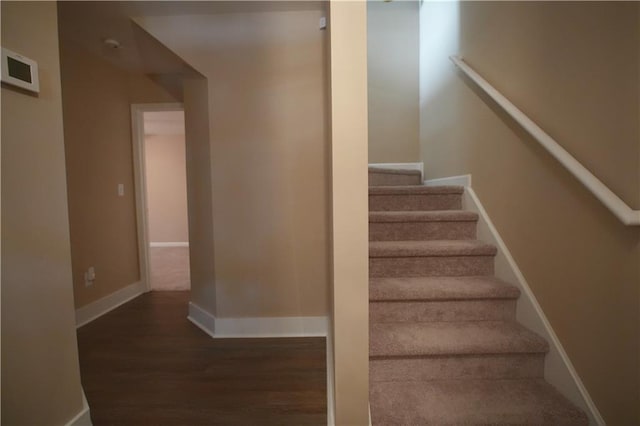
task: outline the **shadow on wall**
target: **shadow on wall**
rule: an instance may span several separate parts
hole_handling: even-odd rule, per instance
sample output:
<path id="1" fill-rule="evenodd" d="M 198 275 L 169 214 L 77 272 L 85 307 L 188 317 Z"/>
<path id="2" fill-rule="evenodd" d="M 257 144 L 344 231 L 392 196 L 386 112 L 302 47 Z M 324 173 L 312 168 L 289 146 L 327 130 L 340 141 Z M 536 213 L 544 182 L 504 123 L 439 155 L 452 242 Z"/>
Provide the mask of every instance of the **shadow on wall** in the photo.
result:
<path id="1" fill-rule="evenodd" d="M 368 163 L 419 162 L 419 40 L 420 36 L 419 5 L 418 0 L 389 2 L 380 0 L 367 1 L 367 65 L 368 143 Z"/>

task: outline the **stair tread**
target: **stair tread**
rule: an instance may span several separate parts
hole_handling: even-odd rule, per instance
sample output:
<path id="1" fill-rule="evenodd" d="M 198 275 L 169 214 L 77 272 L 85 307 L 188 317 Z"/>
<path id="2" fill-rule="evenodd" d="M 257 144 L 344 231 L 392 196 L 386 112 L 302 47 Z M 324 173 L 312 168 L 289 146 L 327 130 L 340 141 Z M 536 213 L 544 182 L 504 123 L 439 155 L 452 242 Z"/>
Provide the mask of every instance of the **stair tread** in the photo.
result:
<path id="1" fill-rule="evenodd" d="M 372 173 L 388 174 L 401 175 L 422 176 L 422 172 L 420 170 L 408 169 L 391 169 L 376 167 L 369 167 L 367 172 Z"/>
<path id="2" fill-rule="evenodd" d="M 428 194 L 461 194 L 465 191 L 463 186 L 436 186 L 414 185 L 404 185 L 400 186 L 369 186 L 369 195 L 405 195 Z"/>
<path id="3" fill-rule="evenodd" d="M 508 299 L 517 299 L 521 291 L 516 287 L 506 283 L 494 277 L 484 276 L 465 276 L 461 277 L 412 277 L 390 278 L 371 278 L 369 284 L 369 299 L 374 302 L 391 301 L 442 300 Z"/>
<path id="4" fill-rule="evenodd" d="M 554 388 L 542 379 L 491 380 L 487 379 L 461 379 L 457 380 L 405 381 L 376 382 L 371 384 L 370 399 L 372 425 L 398 425 L 507 424 L 530 425 L 552 424 L 575 425 L 588 425 L 588 420 L 585 414 L 571 403 Z"/>
<path id="5" fill-rule="evenodd" d="M 401 357 L 488 354 L 531 353 L 543 353 L 548 351 L 548 342 L 543 338 L 515 322 L 489 321 L 470 321 L 466 322 L 444 322 L 374 323 L 370 324 L 370 344 L 369 351 L 370 357 Z"/>
<path id="6" fill-rule="evenodd" d="M 415 257 L 438 256 L 494 256 L 497 252 L 496 247 L 478 240 L 433 240 L 429 241 L 373 241 L 369 242 L 369 257 Z"/>
<path id="7" fill-rule="evenodd" d="M 461 210 L 436 210 L 432 211 L 374 211 L 369 213 L 369 223 L 385 223 L 408 222 L 434 222 L 453 221 L 457 222 L 468 221 L 478 221 L 478 214 L 473 212 Z"/>

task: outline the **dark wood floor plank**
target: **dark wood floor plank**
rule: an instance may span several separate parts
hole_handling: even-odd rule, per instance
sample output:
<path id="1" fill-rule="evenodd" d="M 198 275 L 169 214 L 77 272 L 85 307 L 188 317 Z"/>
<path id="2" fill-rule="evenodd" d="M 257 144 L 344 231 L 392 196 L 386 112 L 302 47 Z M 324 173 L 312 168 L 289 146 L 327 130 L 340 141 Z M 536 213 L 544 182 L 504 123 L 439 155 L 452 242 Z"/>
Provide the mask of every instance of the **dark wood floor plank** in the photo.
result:
<path id="1" fill-rule="evenodd" d="M 326 355 L 324 338 L 224 339 L 213 339 L 186 320 L 189 292 L 151 292 L 139 297 L 78 330 L 78 340 L 82 380 L 95 426 L 110 425 L 231 425 L 326 425 Z"/>

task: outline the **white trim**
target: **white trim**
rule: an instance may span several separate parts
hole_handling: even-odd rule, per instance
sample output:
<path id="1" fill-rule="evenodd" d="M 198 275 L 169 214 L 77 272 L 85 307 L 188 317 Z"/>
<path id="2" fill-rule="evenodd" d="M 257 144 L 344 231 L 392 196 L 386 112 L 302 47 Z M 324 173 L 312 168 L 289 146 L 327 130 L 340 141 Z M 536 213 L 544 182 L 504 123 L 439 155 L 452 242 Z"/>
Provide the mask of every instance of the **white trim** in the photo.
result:
<path id="1" fill-rule="evenodd" d="M 423 169 L 424 167 L 423 162 L 416 162 L 414 163 L 369 163 L 367 167 L 372 167 L 384 169 L 397 170 L 416 170 L 420 171 L 422 177 L 424 174 Z"/>
<path id="2" fill-rule="evenodd" d="M 633 210 L 621 199 L 550 136 L 490 84 L 465 63 L 461 57 L 451 56 L 451 61 L 474 82 L 506 112 L 579 181 L 599 200 L 625 225 L 632 226 L 640 226 L 640 210 Z"/>
<path id="3" fill-rule="evenodd" d="M 92 426 L 92 421 L 90 415 L 90 410 L 85 393 L 83 388 L 82 390 L 83 408 L 79 413 L 66 424 L 66 426 Z"/>
<path id="4" fill-rule="evenodd" d="M 152 103 L 150 104 L 131 104 L 132 141 L 134 174 L 134 178 L 136 209 L 136 217 L 138 248 L 138 255 L 140 267 L 140 277 L 148 292 L 151 290 L 150 275 L 150 268 L 148 250 L 149 244 L 148 215 L 146 185 L 144 133 L 144 112 L 165 111 L 185 111 L 182 103 Z"/>
<path id="5" fill-rule="evenodd" d="M 220 338 L 275 337 L 294 337 L 327 336 L 327 316 L 320 316 L 318 317 L 264 317 L 242 318 L 216 318 L 216 330 L 215 337 Z"/>
<path id="6" fill-rule="evenodd" d="M 550 343 L 550 349 L 545 361 L 545 379 L 554 386 L 564 395 L 587 413 L 591 425 L 605 426 L 605 422 L 572 364 L 561 343 L 544 313 L 526 280 L 492 222 L 477 196 L 471 187 L 466 187 L 463 198 L 463 209 L 478 213 L 479 217 L 477 238 L 495 245 L 498 250 L 495 260 L 495 275 L 505 281 L 517 285 L 521 291 L 521 296 L 518 301 L 517 314 L 517 320 L 522 324 L 545 338 Z"/>
<path id="7" fill-rule="evenodd" d="M 150 248 L 163 248 L 182 247 L 189 247 L 189 242 L 150 242 L 149 245 Z"/>
<path id="8" fill-rule="evenodd" d="M 333 338 L 328 331 L 326 339 L 326 350 L 327 396 L 327 426 L 335 426 L 335 407 L 334 384 L 334 373 L 335 375 L 333 352 Z"/>
<path id="9" fill-rule="evenodd" d="M 190 301 L 188 319 L 197 326 L 214 338 L 258 338 L 281 337 L 327 337 L 327 316 L 311 317 L 258 317 L 236 318 L 217 318 L 206 310 Z"/>
<path id="10" fill-rule="evenodd" d="M 218 337 L 215 334 L 215 326 L 216 320 L 214 316 L 204 309 L 193 302 L 189 302 L 188 320 L 198 327 L 203 331 L 213 338 Z"/>
<path id="11" fill-rule="evenodd" d="M 147 291 L 145 284 L 141 281 L 137 282 L 120 289 L 100 299 L 75 310 L 76 321 L 76 328 L 80 327 L 94 320 L 110 311 L 135 298 Z"/>
<path id="12" fill-rule="evenodd" d="M 456 176 L 427 180 L 423 181 L 425 186 L 458 186 L 471 187 L 471 174 L 464 175 Z"/>

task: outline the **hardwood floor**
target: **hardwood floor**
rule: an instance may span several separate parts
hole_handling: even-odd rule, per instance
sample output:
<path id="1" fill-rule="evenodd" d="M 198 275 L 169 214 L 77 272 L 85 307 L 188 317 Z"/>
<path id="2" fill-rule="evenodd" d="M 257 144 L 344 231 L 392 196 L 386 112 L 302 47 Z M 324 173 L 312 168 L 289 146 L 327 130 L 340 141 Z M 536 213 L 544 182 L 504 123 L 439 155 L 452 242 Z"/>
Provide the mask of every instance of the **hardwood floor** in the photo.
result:
<path id="1" fill-rule="evenodd" d="M 213 339 L 186 320 L 189 292 L 150 292 L 139 297 L 78 330 L 78 340 L 82 381 L 89 404 L 94 425 L 243 425 L 326 425 L 326 359 L 325 338 L 238 339 Z"/>

